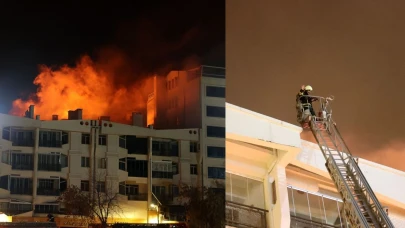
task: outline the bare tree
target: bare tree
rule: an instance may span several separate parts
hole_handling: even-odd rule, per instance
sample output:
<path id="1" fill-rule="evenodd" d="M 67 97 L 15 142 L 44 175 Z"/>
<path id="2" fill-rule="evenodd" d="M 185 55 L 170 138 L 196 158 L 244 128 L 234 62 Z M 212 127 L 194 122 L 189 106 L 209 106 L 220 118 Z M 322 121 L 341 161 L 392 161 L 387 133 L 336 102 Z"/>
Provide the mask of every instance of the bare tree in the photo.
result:
<path id="1" fill-rule="evenodd" d="M 88 221 L 88 222 L 93 221 L 97 218 L 101 223 L 102 227 L 107 227 L 107 221 L 109 217 L 112 218 L 114 214 L 117 214 L 121 212 L 121 208 L 118 201 L 118 192 L 113 183 L 109 181 L 107 186 L 104 181 L 97 181 L 92 193 L 81 191 L 77 186 L 70 186 L 63 192 L 59 198 L 59 202 L 63 203 L 65 207 L 65 210 L 68 216 L 79 217 L 80 219 L 84 219 Z"/>
<path id="2" fill-rule="evenodd" d="M 81 189 L 76 186 L 72 185 L 65 190 L 57 200 L 64 205 L 66 216 L 68 220 L 69 225 L 74 225 L 82 223 L 88 224 L 94 221 L 94 215 L 92 212 L 92 206 L 90 198 L 88 192 L 81 191 Z"/>
<path id="3" fill-rule="evenodd" d="M 204 228 L 208 227 L 213 228 L 221 228 L 225 226 L 225 191 L 223 186 L 217 186 L 217 188 L 197 187 L 187 185 L 183 184 L 180 189 L 180 199 L 185 207 L 187 220 L 191 228 Z"/>

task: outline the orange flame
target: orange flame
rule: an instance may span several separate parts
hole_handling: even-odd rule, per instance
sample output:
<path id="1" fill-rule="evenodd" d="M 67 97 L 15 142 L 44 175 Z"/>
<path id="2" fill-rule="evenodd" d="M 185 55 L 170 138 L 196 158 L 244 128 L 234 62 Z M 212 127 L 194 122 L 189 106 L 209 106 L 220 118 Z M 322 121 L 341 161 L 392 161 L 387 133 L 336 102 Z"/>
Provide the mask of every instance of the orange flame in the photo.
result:
<path id="1" fill-rule="evenodd" d="M 84 56 L 78 62 L 75 67 L 70 67 L 66 65 L 54 70 L 46 66 L 40 66 L 40 73 L 35 79 L 33 83 L 38 86 L 37 93 L 32 95 L 28 100 L 18 99 L 13 102 L 13 107 L 9 114 L 22 116 L 31 104 L 35 105 L 35 115 L 40 114 L 42 119 L 47 120 L 51 119 L 52 115 L 59 115 L 59 119 L 67 119 L 69 110 L 83 109 L 83 118 L 88 119 L 96 119 L 101 116 L 111 116 L 111 121 L 124 122 L 128 122 L 131 112 L 144 110 L 146 105 L 146 97 L 145 84 L 149 79 L 142 80 L 135 85 L 116 87 L 113 78 L 117 75 L 111 75 L 111 68 L 122 66 L 123 59 L 117 58 L 111 62 L 114 66 L 101 66 L 93 62 L 89 56 Z M 117 61 L 122 61 L 118 65 Z"/>

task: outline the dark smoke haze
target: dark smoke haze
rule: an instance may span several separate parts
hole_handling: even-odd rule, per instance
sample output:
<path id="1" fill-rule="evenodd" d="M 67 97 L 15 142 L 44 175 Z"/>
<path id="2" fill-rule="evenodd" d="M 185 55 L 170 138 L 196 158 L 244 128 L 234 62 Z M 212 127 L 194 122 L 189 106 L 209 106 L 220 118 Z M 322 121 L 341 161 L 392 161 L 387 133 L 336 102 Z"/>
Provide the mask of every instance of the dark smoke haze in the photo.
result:
<path id="1" fill-rule="evenodd" d="M 100 2 L 95 5 L 89 2 L 83 2 L 79 4 L 71 2 L 20 1 L 19 3 L 9 2 L 3 4 L 0 10 L 0 27 L 2 27 L 2 37 L 0 41 L 0 112 L 8 112 L 11 108 L 12 101 L 18 98 L 26 99 L 39 88 L 32 83 L 39 74 L 38 65 L 44 65 L 53 70 L 57 70 L 66 65 L 72 69 L 76 67 L 82 56 L 87 56 L 91 59 L 93 68 L 105 72 L 110 81 L 112 88 L 132 88 L 150 75 L 157 74 L 165 75 L 171 70 L 177 70 L 202 64 L 220 66 L 225 66 L 225 49 L 224 45 L 225 35 L 225 2 L 216 0 L 202 1 L 193 1 L 180 0 L 176 1 L 145 1 Z"/>

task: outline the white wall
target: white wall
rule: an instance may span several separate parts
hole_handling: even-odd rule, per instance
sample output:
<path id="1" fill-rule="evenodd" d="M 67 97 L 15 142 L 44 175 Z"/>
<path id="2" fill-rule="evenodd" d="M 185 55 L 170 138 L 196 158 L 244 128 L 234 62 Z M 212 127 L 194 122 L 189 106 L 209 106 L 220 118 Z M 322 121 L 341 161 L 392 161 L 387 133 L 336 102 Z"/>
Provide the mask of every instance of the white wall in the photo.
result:
<path id="1" fill-rule="evenodd" d="M 300 133 L 302 129 L 294 125 L 280 121 L 270 117 L 257 113 L 251 111 L 228 103 L 226 103 L 226 130 L 227 134 L 229 133 L 257 139 L 284 145 L 288 146 L 299 147 L 301 146 Z"/>

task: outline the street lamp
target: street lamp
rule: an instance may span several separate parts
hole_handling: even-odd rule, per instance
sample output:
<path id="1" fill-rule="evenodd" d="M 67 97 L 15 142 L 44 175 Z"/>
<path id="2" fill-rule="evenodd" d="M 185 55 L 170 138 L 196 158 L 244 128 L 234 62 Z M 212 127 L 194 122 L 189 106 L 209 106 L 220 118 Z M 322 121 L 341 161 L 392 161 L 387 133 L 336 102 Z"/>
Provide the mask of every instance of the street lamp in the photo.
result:
<path id="1" fill-rule="evenodd" d="M 160 215 L 159 214 L 159 206 L 154 204 L 149 205 L 152 207 L 150 208 L 155 208 L 157 212 L 157 223 L 159 224 L 160 217 L 159 219 Z"/>

